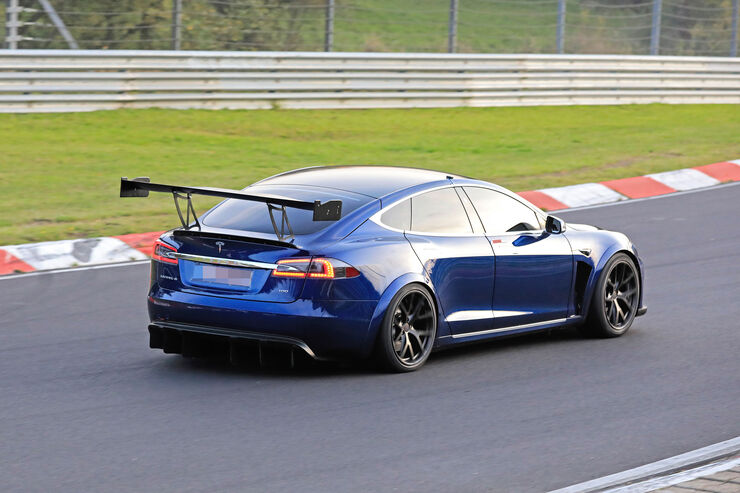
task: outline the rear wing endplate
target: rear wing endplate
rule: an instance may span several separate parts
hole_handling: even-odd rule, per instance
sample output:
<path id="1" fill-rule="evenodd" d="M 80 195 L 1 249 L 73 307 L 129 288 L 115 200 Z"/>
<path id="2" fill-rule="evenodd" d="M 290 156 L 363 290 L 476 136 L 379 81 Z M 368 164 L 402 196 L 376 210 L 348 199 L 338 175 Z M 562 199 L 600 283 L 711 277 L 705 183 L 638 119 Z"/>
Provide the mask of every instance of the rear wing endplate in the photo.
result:
<path id="1" fill-rule="evenodd" d="M 192 187 L 152 183 L 148 177 L 139 177 L 130 180 L 122 176 L 120 187 L 120 197 L 148 197 L 150 191 L 156 192 L 171 193 L 183 228 L 188 229 L 195 227 L 201 229 L 190 197 L 194 194 L 266 203 L 275 233 L 280 240 L 290 239 L 294 237 L 286 212 L 286 208 L 292 208 L 313 211 L 313 221 L 336 221 L 341 218 L 342 204 L 341 200 L 331 200 L 323 203 L 317 200 L 312 202 L 302 201 L 275 195 L 247 193 L 243 191 L 209 187 Z M 184 216 L 180 204 L 181 199 L 187 201 Z M 274 212 L 280 212 L 279 221 L 274 216 Z"/>

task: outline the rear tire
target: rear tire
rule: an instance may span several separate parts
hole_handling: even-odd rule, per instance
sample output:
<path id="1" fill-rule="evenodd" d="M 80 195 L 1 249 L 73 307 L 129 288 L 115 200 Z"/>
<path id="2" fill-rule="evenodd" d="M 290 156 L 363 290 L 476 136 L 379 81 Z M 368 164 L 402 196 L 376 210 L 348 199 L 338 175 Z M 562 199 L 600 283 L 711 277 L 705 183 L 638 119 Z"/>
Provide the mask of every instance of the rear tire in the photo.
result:
<path id="1" fill-rule="evenodd" d="M 594 291 L 586 323 L 583 327 L 583 331 L 588 335 L 606 338 L 619 337 L 628 331 L 633 322 L 639 307 L 640 292 L 641 288 L 637 269 L 633 260 L 627 254 L 618 253 L 609 260 L 602 271 Z"/>
<path id="2" fill-rule="evenodd" d="M 436 335 L 437 323 L 437 316 L 434 302 L 428 291 L 419 285 L 412 284 L 404 287 L 393 297 L 387 309 L 381 326 L 376 348 L 376 359 L 380 367 L 387 371 L 396 372 L 409 372 L 420 368 L 427 360 L 433 347 Z"/>

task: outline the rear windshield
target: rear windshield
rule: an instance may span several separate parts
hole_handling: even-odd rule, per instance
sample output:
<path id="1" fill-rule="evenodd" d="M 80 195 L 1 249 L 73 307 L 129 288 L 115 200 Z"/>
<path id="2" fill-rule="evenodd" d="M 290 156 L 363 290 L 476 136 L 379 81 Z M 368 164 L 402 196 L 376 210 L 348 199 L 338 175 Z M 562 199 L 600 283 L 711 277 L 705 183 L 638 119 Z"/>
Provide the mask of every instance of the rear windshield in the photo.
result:
<path id="1" fill-rule="evenodd" d="M 270 234 L 274 234 L 274 230 L 266 204 L 236 199 L 229 199 L 220 204 L 203 218 L 203 224 L 212 227 L 238 230 Z M 376 199 L 370 197 L 343 191 L 309 187 L 269 185 L 257 185 L 244 190 L 258 194 L 272 194 L 299 200 L 312 202 L 316 200 L 323 202 L 331 200 L 342 200 L 342 218 L 362 205 Z M 313 221 L 313 211 L 298 209 L 287 207 L 286 211 L 290 224 L 295 235 L 303 235 L 315 233 L 334 223 L 333 221 Z M 281 214 L 279 210 L 273 212 L 275 220 L 280 228 Z"/>

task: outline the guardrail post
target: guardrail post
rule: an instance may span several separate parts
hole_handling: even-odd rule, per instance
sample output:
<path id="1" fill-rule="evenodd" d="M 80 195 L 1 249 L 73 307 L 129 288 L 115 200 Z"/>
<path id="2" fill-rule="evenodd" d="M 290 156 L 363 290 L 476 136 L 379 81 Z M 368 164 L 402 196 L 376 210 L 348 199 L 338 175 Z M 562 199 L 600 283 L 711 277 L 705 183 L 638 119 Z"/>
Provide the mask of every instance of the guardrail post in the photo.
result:
<path id="1" fill-rule="evenodd" d="M 18 35 L 18 25 L 19 27 L 18 14 L 20 9 L 18 0 L 7 0 L 6 9 L 6 15 L 5 32 L 6 36 L 5 41 L 5 47 L 8 49 L 17 49 L 18 45 L 17 44 L 20 39 Z"/>
<path id="2" fill-rule="evenodd" d="M 449 24 L 448 27 L 448 53 L 455 53 L 457 48 L 457 26 L 458 4 L 458 0 L 450 0 Z"/>
<path id="3" fill-rule="evenodd" d="M 182 6 L 182 0 L 172 0 L 172 50 L 181 50 L 181 28 Z"/>
<path id="4" fill-rule="evenodd" d="M 737 56 L 738 34 L 738 22 L 740 7 L 740 0 L 733 0 L 732 15 L 732 30 L 731 47 L 730 56 L 735 57 Z"/>
<path id="5" fill-rule="evenodd" d="M 651 55 L 659 55 L 660 43 L 661 19 L 662 5 L 662 0 L 653 0 L 652 21 L 651 35 L 650 52 Z"/>
<path id="6" fill-rule="evenodd" d="M 329 52 L 333 50 L 334 32 L 335 1 L 336 0 L 327 0 L 326 8 L 325 29 L 325 36 L 324 51 Z"/>
<path id="7" fill-rule="evenodd" d="M 562 54 L 564 53 L 564 39 L 565 29 L 566 7 L 566 0 L 558 0 L 557 30 L 557 53 Z"/>

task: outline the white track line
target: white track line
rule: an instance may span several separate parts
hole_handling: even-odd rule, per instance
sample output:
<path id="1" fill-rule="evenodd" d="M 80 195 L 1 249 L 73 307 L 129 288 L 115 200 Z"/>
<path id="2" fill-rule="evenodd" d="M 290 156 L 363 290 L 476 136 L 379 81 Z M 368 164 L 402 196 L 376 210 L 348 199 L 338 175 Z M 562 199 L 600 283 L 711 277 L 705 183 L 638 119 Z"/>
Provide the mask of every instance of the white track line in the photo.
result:
<path id="1" fill-rule="evenodd" d="M 740 452 L 740 436 L 735 438 L 672 457 L 618 473 L 588 481 L 564 488 L 552 491 L 549 493 L 585 493 L 601 491 L 611 491 L 625 493 L 632 490 L 621 488 L 629 483 L 651 479 L 661 475 L 668 476 L 696 464 L 702 464 L 732 455 Z M 711 474 L 711 472 L 702 471 L 700 475 Z M 636 492 L 649 490 L 633 490 Z M 608 488 L 618 488 L 612 490 Z"/>
<path id="2" fill-rule="evenodd" d="M 564 212 L 587 210 L 591 209 L 631 204 L 633 203 L 666 198 L 720 189 L 740 185 L 740 182 L 731 182 L 710 187 L 677 192 L 661 195 L 601 204 L 550 211 L 555 215 Z M 52 270 L 38 271 L 0 276 L 0 281 L 18 278 L 25 278 L 42 275 L 71 272 L 78 272 L 83 271 L 143 264 L 149 262 L 149 260 L 136 261 L 110 264 L 103 264 L 92 266 L 83 266 Z"/>
<path id="3" fill-rule="evenodd" d="M 607 490 L 603 493 L 646 493 L 671 486 L 686 482 L 695 479 L 731 469 L 740 465 L 740 457 L 737 456 L 730 459 L 715 462 L 666 476 L 655 478 L 625 486 Z"/>

